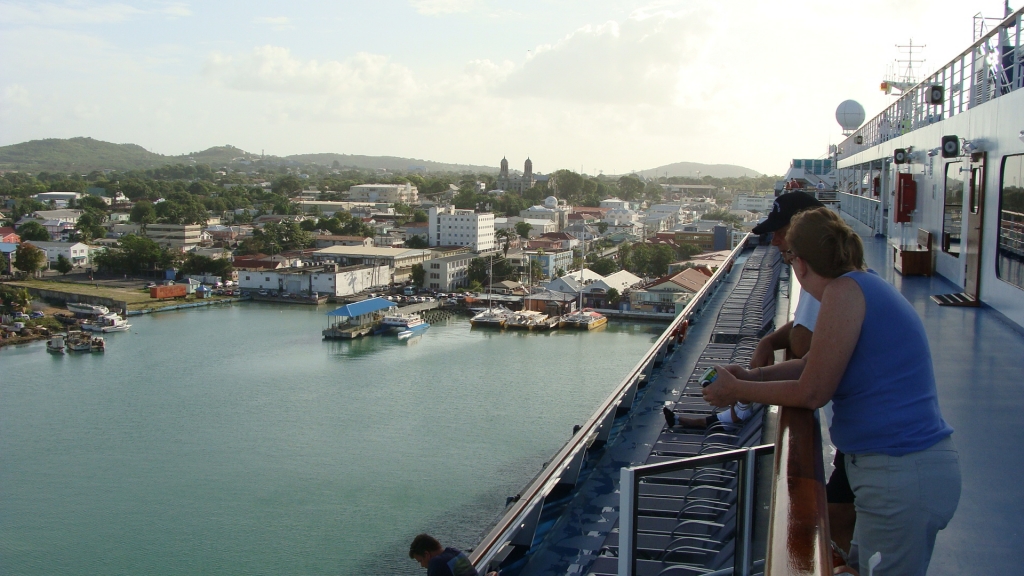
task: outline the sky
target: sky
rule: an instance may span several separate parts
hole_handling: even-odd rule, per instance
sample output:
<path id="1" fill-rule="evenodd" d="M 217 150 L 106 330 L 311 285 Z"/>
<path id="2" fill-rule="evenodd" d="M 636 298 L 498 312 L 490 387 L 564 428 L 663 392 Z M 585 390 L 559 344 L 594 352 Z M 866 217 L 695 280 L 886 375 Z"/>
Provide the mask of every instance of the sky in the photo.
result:
<path id="1" fill-rule="evenodd" d="M 443 162 L 496 166 L 503 156 L 516 168 L 529 156 L 537 173 L 567 168 L 591 174 L 617 174 L 682 161 L 741 165 L 765 174 L 783 174 L 793 158 L 819 158 L 842 137 L 834 112 L 844 99 L 858 100 L 871 118 L 892 101 L 877 86 L 899 55 L 896 44 L 923 44 L 921 73 L 933 72 L 971 45 L 973 15 L 1002 16 L 1003 1 L 892 0 L 702 1 L 515 0 L 244 1 L 0 1 L 0 146 L 37 139 L 87 136 L 106 141 L 138 144 L 155 153 L 178 155 L 228 143 L 251 152 L 278 155 L 325 152 L 398 156 Z"/>

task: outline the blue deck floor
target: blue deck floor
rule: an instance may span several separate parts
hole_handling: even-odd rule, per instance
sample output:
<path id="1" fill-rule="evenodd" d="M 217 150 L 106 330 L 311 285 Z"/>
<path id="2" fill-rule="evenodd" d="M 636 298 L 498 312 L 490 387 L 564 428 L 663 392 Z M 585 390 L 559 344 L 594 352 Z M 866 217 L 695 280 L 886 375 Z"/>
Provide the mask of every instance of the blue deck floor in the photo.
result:
<path id="1" fill-rule="evenodd" d="M 1024 336 L 1002 316 L 990 308 L 940 307 L 930 299 L 930 295 L 959 292 L 960 288 L 940 277 L 902 276 L 895 271 L 884 238 L 865 236 L 866 258 L 869 266 L 897 288 L 910 301 L 924 321 L 932 352 L 942 413 L 947 422 L 955 429 L 954 440 L 959 450 L 963 477 L 963 491 L 957 512 L 949 526 L 939 534 L 929 573 L 933 576 L 972 574 L 1024 574 L 1020 556 L 1024 548 L 1024 416 Z"/>

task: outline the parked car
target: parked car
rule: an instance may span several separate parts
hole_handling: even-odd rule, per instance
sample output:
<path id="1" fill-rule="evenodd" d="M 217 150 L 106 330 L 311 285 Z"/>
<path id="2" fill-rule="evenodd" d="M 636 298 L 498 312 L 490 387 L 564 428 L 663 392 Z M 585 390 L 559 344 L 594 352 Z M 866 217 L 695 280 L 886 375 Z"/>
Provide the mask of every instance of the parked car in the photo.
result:
<path id="1" fill-rule="evenodd" d="M 39 311 L 34 311 L 29 314 L 29 318 L 32 319 L 36 319 L 44 317 L 44 313 Z"/>
<path id="2" fill-rule="evenodd" d="M 260 296 L 267 296 L 268 294 L 269 293 L 265 290 L 260 290 L 256 293 Z"/>

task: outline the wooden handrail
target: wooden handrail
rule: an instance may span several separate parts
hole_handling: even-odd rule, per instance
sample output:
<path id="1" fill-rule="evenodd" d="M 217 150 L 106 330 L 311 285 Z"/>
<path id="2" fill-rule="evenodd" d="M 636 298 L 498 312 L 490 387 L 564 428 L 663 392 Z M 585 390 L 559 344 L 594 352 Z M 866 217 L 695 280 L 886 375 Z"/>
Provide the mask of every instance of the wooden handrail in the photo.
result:
<path id="1" fill-rule="evenodd" d="M 781 407 L 780 411 L 775 456 L 775 473 L 773 484 L 772 502 L 766 558 L 766 576 L 789 576 L 793 575 L 824 576 L 833 574 L 824 474 L 821 432 L 812 410 L 800 408 Z"/>

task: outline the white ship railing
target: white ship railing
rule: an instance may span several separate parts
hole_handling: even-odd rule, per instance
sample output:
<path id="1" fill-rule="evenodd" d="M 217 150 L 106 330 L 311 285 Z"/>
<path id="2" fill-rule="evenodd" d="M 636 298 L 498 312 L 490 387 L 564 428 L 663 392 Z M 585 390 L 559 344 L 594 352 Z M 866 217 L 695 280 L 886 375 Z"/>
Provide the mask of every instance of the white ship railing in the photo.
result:
<path id="1" fill-rule="evenodd" d="M 851 216 L 860 222 L 874 229 L 880 225 L 881 202 L 876 199 L 842 192 L 838 192 L 837 196 L 840 203 L 840 208 L 842 212 Z"/>
<path id="2" fill-rule="evenodd" d="M 747 234 L 732 251 L 726 260 L 659 337 L 652 346 L 588 420 L 561 449 L 515 500 L 493 528 L 469 554 L 470 560 L 481 572 L 497 565 L 517 547 L 527 549 L 532 546 L 538 523 L 547 496 L 560 486 L 574 486 L 591 446 L 600 446 L 606 444 L 617 416 L 628 412 L 636 396 L 637 390 L 651 378 L 656 365 L 661 363 L 668 354 L 676 331 L 698 314 L 726 277 L 737 257 L 744 249 L 751 235 Z"/>
<path id="3" fill-rule="evenodd" d="M 1021 44 L 1021 31 L 1024 8 L 1020 8 L 949 63 L 906 92 L 894 103 L 862 126 L 840 145 L 842 156 L 848 157 L 914 130 L 951 117 L 1024 87 L 1024 48 Z M 927 100 L 932 85 L 941 85 L 944 89 L 944 102 L 939 105 L 930 105 Z"/>

